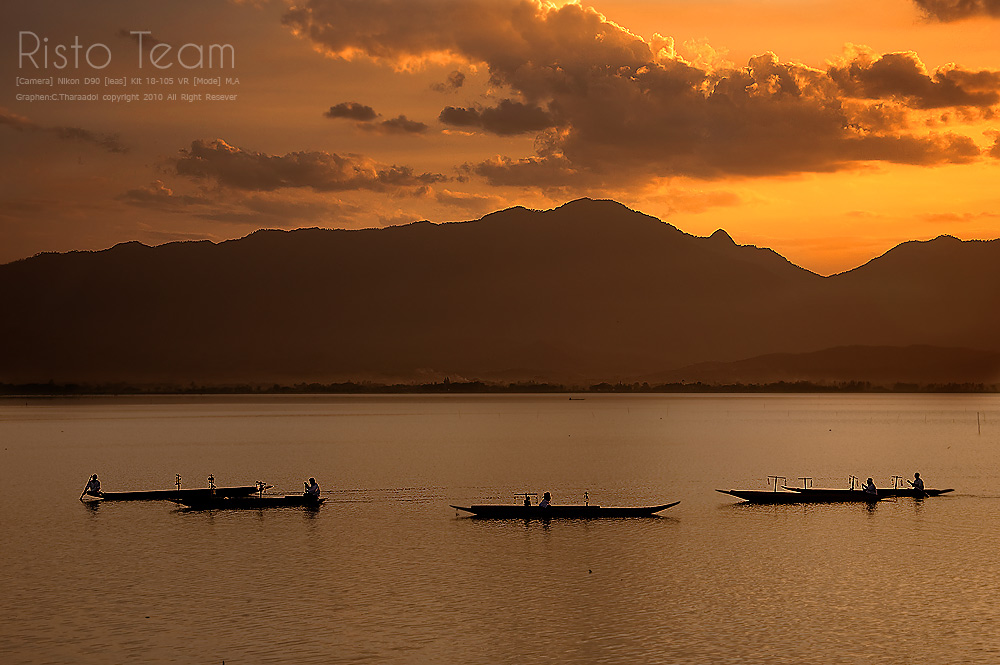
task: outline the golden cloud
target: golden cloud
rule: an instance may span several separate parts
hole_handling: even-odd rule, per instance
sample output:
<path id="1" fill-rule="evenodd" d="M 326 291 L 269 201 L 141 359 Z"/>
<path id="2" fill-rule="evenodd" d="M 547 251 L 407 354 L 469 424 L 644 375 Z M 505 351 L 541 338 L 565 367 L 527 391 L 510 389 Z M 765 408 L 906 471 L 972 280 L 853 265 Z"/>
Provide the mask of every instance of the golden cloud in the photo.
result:
<path id="1" fill-rule="evenodd" d="M 914 53 L 876 54 L 863 49 L 823 70 L 781 60 L 770 52 L 750 59 L 744 67 L 732 66 L 704 44 L 690 62 L 676 53 L 672 40 L 657 35 L 650 44 L 592 9 L 578 4 L 557 5 L 531 0 L 309 0 L 285 13 L 285 24 L 331 56 L 350 58 L 364 57 L 403 69 L 423 61 L 449 59 L 487 68 L 492 88 L 509 91 L 507 98 L 492 106 L 445 107 L 438 119 L 445 124 L 503 135 L 534 132 L 536 155 L 518 158 L 500 156 L 462 167 L 463 173 L 479 175 L 491 183 L 543 187 L 588 183 L 619 184 L 677 175 L 711 179 L 731 175 L 757 176 L 842 170 L 868 162 L 893 162 L 922 165 L 969 162 L 983 156 L 970 138 L 925 127 L 920 134 L 911 132 L 912 119 L 931 110 L 953 109 L 988 117 L 1000 100 L 1000 71 L 968 71 L 955 65 L 929 72 Z"/>
<path id="2" fill-rule="evenodd" d="M 384 164 L 363 156 L 354 154 L 340 155 L 323 151 L 297 152 L 281 155 L 270 155 L 233 146 L 220 139 L 210 141 L 200 140 L 193 141 L 190 148 L 183 151 L 171 162 L 177 174 L 197 179 L 211 179 L 223 186 L 252 191 L 268 191 L 286 188 L 308 187 L 316 191 L 381 190 L 420 186 L 446 180 L 445 175 L 430 173 L 416 174 L 410 167 Z"/>

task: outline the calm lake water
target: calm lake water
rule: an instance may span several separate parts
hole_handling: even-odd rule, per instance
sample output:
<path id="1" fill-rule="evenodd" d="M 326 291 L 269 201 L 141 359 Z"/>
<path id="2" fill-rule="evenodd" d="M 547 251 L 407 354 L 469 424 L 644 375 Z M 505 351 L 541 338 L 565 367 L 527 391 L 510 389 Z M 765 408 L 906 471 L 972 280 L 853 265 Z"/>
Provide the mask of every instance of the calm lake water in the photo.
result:
<path id="1" fill-rule="evenodd" d="M 554 396 L 433 396 L 145 398 L 0 401 L 2 549 L 0 553 L 0 660 L 5 664 L 102 664 L 559 663 L 989 663 L 1000 663 L 1000 528 L 1000 396 L 842 395 L 587 396 L 583 401 Z M 107 490 L 170 488 L 177 472 L 188 486 L 204 486 L 210 473 L 223 485 L 263 480 L 294 493 L 315 475 L 329 500 L 320 510 L 182 512 L 169 503 L 84 504 L 77 499 L 89 475 L 97 472 Z M 814 477 L 816 486 L 845 486 L 851 473 L 887 485 L 893 473 L 910 477 L 918 470 L 930 487 L 955 487 L 950 496 L 859 504 L 752 506 L 713 491 L 717 488 L 765 488 L 768 474 Z M 585 521 L 483 521 L 458 516 L 449 504 L 512 502 L 514 492 L 548 490 L 555 502 L 612 505 L 638 505 L 682 501 L 659 518 Z"/>

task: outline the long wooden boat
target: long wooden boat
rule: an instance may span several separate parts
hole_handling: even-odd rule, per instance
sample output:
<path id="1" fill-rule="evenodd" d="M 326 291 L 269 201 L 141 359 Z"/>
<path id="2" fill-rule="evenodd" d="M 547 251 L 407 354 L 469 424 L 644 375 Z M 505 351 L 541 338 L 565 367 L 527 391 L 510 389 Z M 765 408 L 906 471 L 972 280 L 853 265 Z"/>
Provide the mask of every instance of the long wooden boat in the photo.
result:
<path id="1" fill-rule="evenodd" d="M 857 502 L 874 502 L 880 500 L 883 496 L 866 493 L 859 490 L 850 491 L 844 489 L 844 493 L 830 494 L 821 491 L 813 493 L 787 490 L 725 490 L 717 489 L 716 491 L 725 494 L 734 496 L 750 503 L 765 504 Z"/>
<path id="2" fill-rule="evenodd" d="M 185 508 L 195 510 L 219 510 L 260 509 L 278 507 L 295 507 L 318 508 L 327 499 L 308 496 L 302 494 L 280 495 L 254 494 L 247 496 L 194 495 L 173 499 L 175 503 Z"/>
<path id="3" fill-rule="evenodd" d="M 810 487 L 806 488 L 786 487 L 785 489 L 807 496 L 826 497 L 829 501 L 848 500 L 851 495 L 864 494 L 860 489 L 834 488 L 816 488 Z M 945 489 L 936 489 L 930 488 L 922 490 L 918 490 L 911 488 L 877 488 L 877 494 L 879 498 L 905 497 L 920 498 L 938 496 L 955 490 L 951 488 Z"/>
<path id="4" fill-rule="evenodd" d="M 473 517 L 492 519 L 537 519 L 544 520 L 560 518 L 588 519 L 599 518 L 650 517 L 680 503 L 680 501 L 653 506 L 631 507 L 605 507 L 598 505 L 551 505 L 544 507 L 538 506 L 487 504 L 472 505 L 467 507 L 452 505 L 456 510 L 471 513 Z"/>
<path id="5" fill-rule="evenodd" d="M 212 496 L 212 488 L 187 488 L 185 489 L 172 489 L 113 492 L 102 492 L 99 498 L 105 501 L 138 500 L 174 500 L 193 497 Z M 236 497 L 247 496 L 258 492 L 258 487 L 254 485 L 249 486 L 217 487 L 214 490 L 216 496 L 229 497 Z"/>

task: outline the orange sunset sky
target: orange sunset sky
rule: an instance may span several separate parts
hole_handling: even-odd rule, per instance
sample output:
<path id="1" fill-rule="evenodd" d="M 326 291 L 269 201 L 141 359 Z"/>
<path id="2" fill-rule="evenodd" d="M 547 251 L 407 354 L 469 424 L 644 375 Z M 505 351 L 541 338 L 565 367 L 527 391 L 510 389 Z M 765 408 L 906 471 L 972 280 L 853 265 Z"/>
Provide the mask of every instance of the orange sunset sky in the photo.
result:
<path id="1" fill-rule="evenodd" d="M 152 244 L 191 239 L 226 240 L 263 228 L 363 228 L 426 220 L 468 220 L 511 205 L 548 209 L 578 197 L 611 198 L 700 236 L 724 227 L 738 243 L 770 247 L 805 268 L 827 275 L 856 267 L 903 241 L 949 234 L 965 239 L 1000 237 L 1000 0 L 595 0 L 578 4 L 507 0 L 102 1 L 4 2 L 0 71 L 0 263 L 47 251 L 102 249 L 130 239 Z M 105 69 L 39 67 L 23 57 L 23 31 L 58 44 L 106 45 L 113 58 Z M 150 45 L 232 44 L 236 67 L 156 70 L 148 61 Z M 239 85 L 197 88 L 162 82 L 122 88 L 80 85 L 55 89 L 22 82 L 22 78 L 236 76 Z M 231 101 L 18 101 L 18 94 L 51 93 L 236 93 Z M 149 32 L 142 53 L 130 31 Z"/>

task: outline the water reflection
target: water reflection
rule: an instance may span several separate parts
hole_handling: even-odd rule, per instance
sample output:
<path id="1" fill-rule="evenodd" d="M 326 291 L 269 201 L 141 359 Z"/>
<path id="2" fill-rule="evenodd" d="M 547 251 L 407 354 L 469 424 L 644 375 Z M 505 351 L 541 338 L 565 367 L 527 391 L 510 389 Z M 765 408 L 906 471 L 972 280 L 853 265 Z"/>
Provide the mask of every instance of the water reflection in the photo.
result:
<path id="1" fill-rule="evenodd" d="M 564 397 L 284 400 L 271 404 L 189 400 L 164 404 L 35 405 L 33 418 L 0 418 L 5 450 L 4 539 L 0 554 L 4 609 L 0 609 L 0 648 L 5 664 L 145 662 L 153 665 L 204 662 L 296 663 L 300 665 L 542 662 L 557 665 L 664 663 L 893 663 L 916 659 L 984 665 L 997 663 L 991 627 L 999 623 L 996 512 L 997 429 L 969 430 L 965 410 L 991 411 L 990 423 L 1000 423 L 1000 400 L 991 397 L 954 399 L 931 396 L 587 397 L 586 422 Z M 318 510 L 186 511 L 161 503 L 74 506 L 82 468 L 152 487 L 165 469 L 197 478 L 205 467 L 243 478 L 274 477 L 276 487 L 299 487 L 303 467 L 323 477 L 331 499 Z M 861 509 L 852 504 L 763 506 L 720 501 L 715 486 L 737 486 L 770 473 L 822 475 L 817 484 L 837 483 L 862 464 L 868 469 L 920 468 L 961 491 L 953 497 L 889 501 Z M 654 505 L 666 493 L 684 503 L 658 518 L 547 521 L 457 519 L 447 504 L 509 498 L 513 489 L 546 486 L 557 498 L 599 493 L 605 505 Z M 56 493 L 70 499 L 39 504 L 30 482 L 44 467 Z"/>

